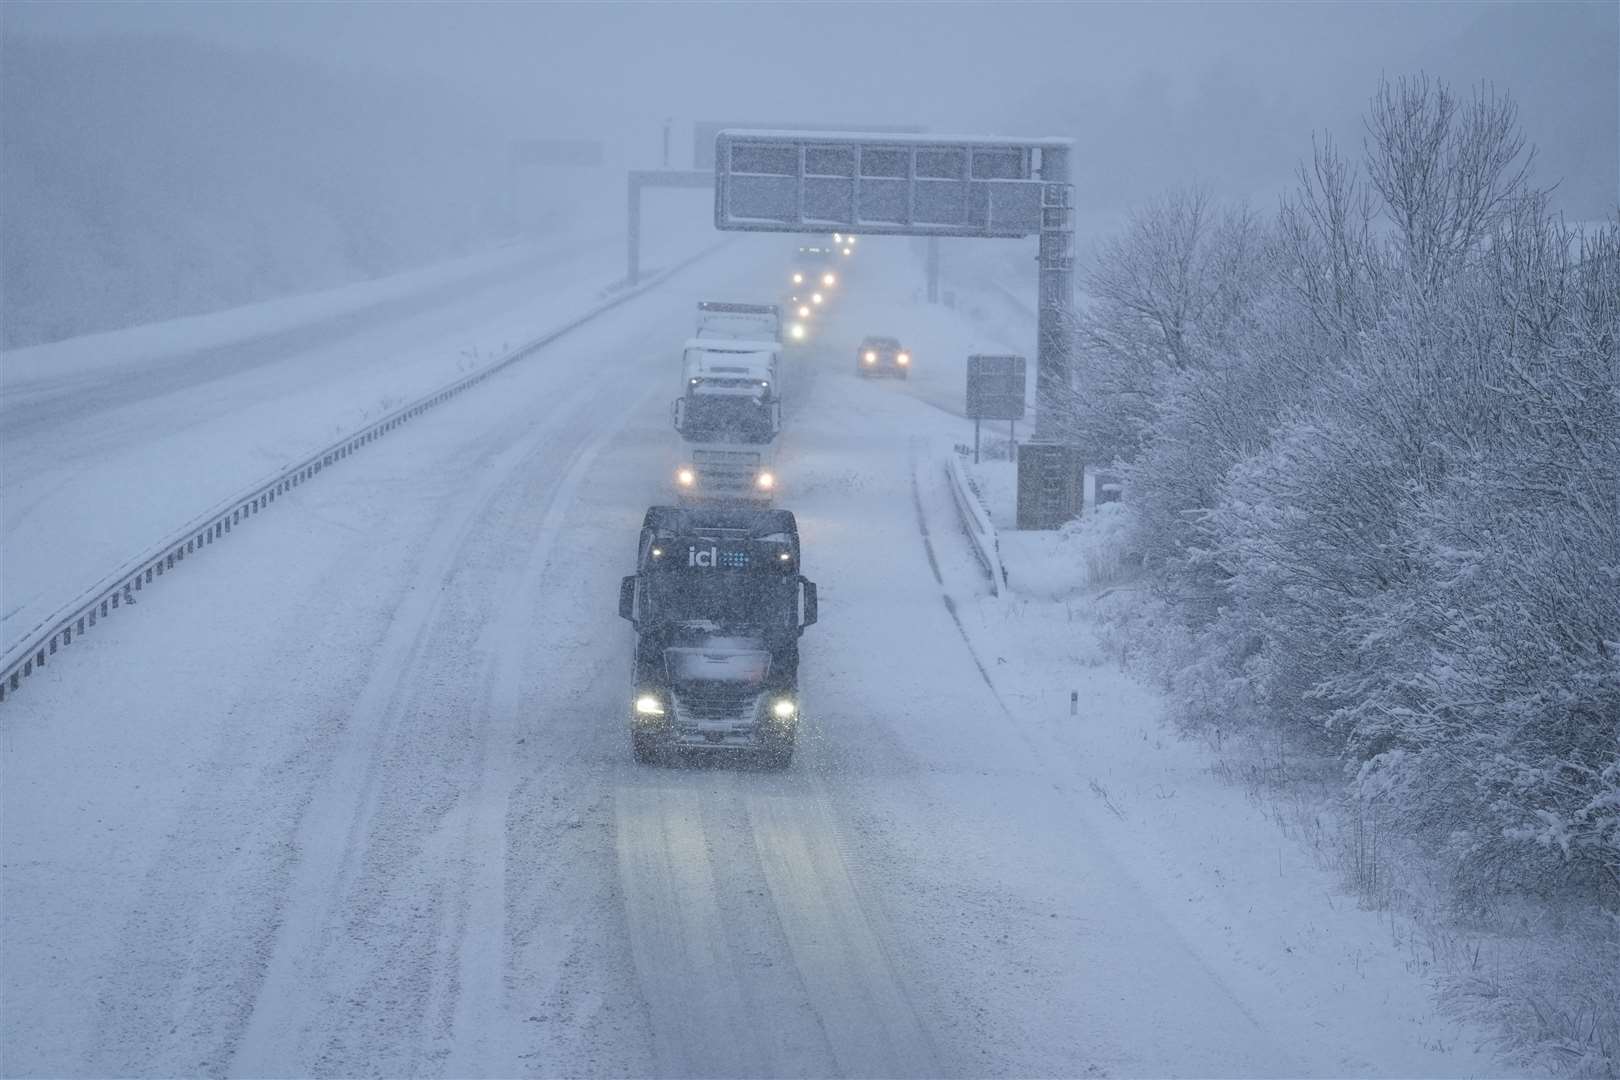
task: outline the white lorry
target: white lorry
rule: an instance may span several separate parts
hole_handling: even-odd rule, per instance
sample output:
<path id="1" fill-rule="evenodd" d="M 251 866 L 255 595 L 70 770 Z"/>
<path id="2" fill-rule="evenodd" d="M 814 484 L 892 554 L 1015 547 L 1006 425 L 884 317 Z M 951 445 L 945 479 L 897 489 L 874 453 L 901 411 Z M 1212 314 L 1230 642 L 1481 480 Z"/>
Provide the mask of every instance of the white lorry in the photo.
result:
<path id="1" fill-rule="evenodd" d="M 781 404 L 776 390 L 781 346 L 774 341 L 702 336 L 687 340 L 683 354 L 683 395 L 672 404 L 672 419 L 682 441 L 675 477 L 675 493 L 684 500 L 769 502 L 776 493 L 775 440 L 780 430 Z"/>

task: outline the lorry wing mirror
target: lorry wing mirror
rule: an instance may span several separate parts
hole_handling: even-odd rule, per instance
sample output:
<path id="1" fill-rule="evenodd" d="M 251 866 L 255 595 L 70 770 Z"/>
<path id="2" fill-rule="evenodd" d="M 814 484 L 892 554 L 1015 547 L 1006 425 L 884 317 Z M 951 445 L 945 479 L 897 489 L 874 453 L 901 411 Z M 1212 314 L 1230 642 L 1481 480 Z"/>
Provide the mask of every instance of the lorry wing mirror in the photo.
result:
<path id="1" fill-rule="evenodd" d="M 634 605 L 637 580 L 635 575 L 625 576 L 621 581 L 619 596 L 619 613 L 620 617 L 634 622 Z"/>
<path id="2" fill-rule="evenodd" d="M 801 629 L 817 622 L 818 616 L 818 604 L 816 584 L 801 575 L 799 579 L 803 592 L 803 600 Z"/>
<path id="3" fill-rule="evenodd" d="M 673 425 L 677 431 L 684 431 L 685 425 L 685 406 L 686 404 L 684 399 L 678 399 L 671 404 L 671 413 Z"/>

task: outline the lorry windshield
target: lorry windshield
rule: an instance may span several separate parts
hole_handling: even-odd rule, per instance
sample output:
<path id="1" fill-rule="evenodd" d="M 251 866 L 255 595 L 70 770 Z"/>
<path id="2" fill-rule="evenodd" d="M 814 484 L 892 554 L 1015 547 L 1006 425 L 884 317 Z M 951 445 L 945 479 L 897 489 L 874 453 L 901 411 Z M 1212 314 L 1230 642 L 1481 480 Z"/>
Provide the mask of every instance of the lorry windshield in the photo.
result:
<path id="1" fill-rule="evenodd" d="M 769 571 L 751 573 L 683 569 L 651 575 L 650 587 L 655 617 L 667 624 L 698 624 L 716 632 L 776 634 L 797 626 L 797 578 Z"/>
<path id="2" fill-rule="evenodd" d="M 711 395 L 697 393 L 687 397 L 681 434 L 687 439 L 697 441 L 760 444 L 770 442 L 774 435 L 772 406 L 756 397 Z"/>

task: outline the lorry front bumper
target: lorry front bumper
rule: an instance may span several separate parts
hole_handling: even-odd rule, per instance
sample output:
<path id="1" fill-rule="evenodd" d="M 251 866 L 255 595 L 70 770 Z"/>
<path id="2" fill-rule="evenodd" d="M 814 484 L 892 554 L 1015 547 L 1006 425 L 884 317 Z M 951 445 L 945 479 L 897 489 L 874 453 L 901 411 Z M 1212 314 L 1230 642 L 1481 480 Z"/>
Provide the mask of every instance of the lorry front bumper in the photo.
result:
<path id="1" fill-rule="evenodd" d="M 651 736 L 662 746 L 672 749 L 706 749 L 756 751 L 770 746 L 774 740 L 788 735 L 796 729 L 798 716 L 782 719 L 772 716 L 767 706 L 771 696 L 763 691 L 724 707 L 716 707 L 715 703 L 689 699 L 684 701 L 679 693 L 673 695 L 673 709 L 655 718 L 631 712 L 632 729 L 639 735 Z"/>

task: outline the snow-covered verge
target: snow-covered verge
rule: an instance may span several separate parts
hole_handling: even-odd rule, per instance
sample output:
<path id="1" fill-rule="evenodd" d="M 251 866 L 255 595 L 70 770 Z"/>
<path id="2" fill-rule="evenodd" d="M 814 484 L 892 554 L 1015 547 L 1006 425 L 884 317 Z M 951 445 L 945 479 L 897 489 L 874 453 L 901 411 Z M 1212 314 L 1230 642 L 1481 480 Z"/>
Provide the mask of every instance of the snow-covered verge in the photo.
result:
<path id="1" fill-rule="evenodd" d="M 1253 1007 L 1264 1007 L 1266 1024 L 1280 1030 L 1306 1031 L 1313 1016 L 1337 1015 L 1361 1037 L 1356 1044 L 1339 1044 L 1325 1031 L 1299 1050 L 1317 1060 L 1332 1061 L 1343 1076 L 1415 1069 L 1421 1075 L 1501 1073 L 1487 1029 L 1448 1013 L 1434 997 L 1428 976 L 1448 959 L 1440 954 L 1447 946 L 1404 915 L 1363 905 L 1334 865 L 1323 832 L 1310 833 L 1232 776 L 1249 760 L 1226 745 L 1178 738 L 1166 723 L 1164 698 L 1099 615 L 1092 592 L 1082 590 L 1057 597 L 1020 595 L 956 602 L 962 621 L 1003 699 L 1043 743 L 1073 766 L 1089 798 L 1088 833 L 1126 864 L 1182 938 L 1196 944 L 1202 960 Z M 1008 574 L 1030 580 L 1041 570 L 1012 554 Z M 1070 535 L 1071 553 L 1083 543 Z M 1422 1065 L 1411 1056 L 1421 1046 Z"/>
<path id="2" fill-rule="evenodd" d="M 1372 102 L 1365 180 L 1331 151 L 1321 151 L 1275 222 L 1186 190 L 1149 202 L 1100 256 L 1084 284 L 1091 304 L 1076 319 L 1081 352 L 1072 405 L 1089 460 L 1123 465 L 1128 511 L 1054 535 L 1001 542 L 1011 582 L 1037 594 L 1101 586 L 1092 569 L 1143 567 L 1096 605 L 1111 640 L 1162 693 L 1170 725 L 1219 749 L 1214 762 L 1306 840 L 1369 908 L 1399 913 L 1430 942 L 1433 985 L 1451 1008 L 1487 1019 L 1514 1067 L 1607 1076 L 1620 1064 L 1620 668 L 1619 414 L 1620 226 L 1572 236 L 1518 169 L 1513 109 L 1500 97 L 1461 103 L 1430 82 L 1385 85 Z M 1365 195 L 1376 217 L 1364 229 L 1330 213 Z M 1448 129 L 1449 141 L 1408 139 L 1414 123 Z M 1443 191 L 1406 185 L 1419 172 L 1457 182 Z M 1009 487 L 991 466 L 980 485 L 990 496 Z M 1470 154 L 1496 162 L 1479 173 Z"/>
<path id="3" fill-rule="evenodd" d="M 1357 942 L 1333 956 L 1314 949 L 1302 962 L 1344 966 L 1357 984 L 1403 970 L 1427 988 L 1428 1004 L 1406 999 L 1435 1031 L 1424 1040 L 1439 1050 L 1460 1038 L 1534 1073 L 1559 1064 L 1573 1072 L 1605 1075 L 1573 1030 L 1601 1039 L 1606 987 L 1612 984 L 1613 954 L 1590 943 L 1608 930 L 1569 907 L 1548 911 L 1521 904 L 1488 921 L 1457 919 L 1447 883 L 1417 847 L 1404 839 L 1376 797 L 1346 795 L 1340 766 L 1314 747 L 1297 745 L 1287 733 L 1264 734 L 1219 722 L 1193 732 L 1174 724 L 1175 658 L 1188 653 L 1184 633 L 1143 572 L 1129 506 L 1105 503 L 1059 531 L 1022 533 L 1012 528 L 1015 494 L 1011 463 L 987 462 L 969 469 L 997 526 L 1011 591 L 1000 609 L 980 607 L 977 617 L 1005 640 L 996 674 L 1038 702 L 1042 715 L 1061 716 L 1072 691 L 1081 695 L 1072 730 L 1084 734 L 1083 752 L 1101 780 L 1093 791 L 1108 813 L 1119 843 L 1143 842 L 1157 859 L 1157 871 L 1184 889 L 1213 888 L 1213 895 L 1259 887 L 1281 902 L 1262 921 L 1277 928 L 1283 954 L 1292 961 L 1291 920 L 1316 906 L 1308 920 L 1329 940 Z M 1350 940 L 1321 920 L 1359 918 L 1378 930 Z M 1108 735 L 1095 736 L 1105 717 Z M 1134 822 L 1127 799 L 1138 803 Z"/>

